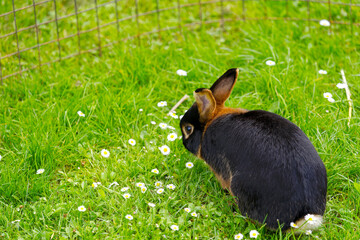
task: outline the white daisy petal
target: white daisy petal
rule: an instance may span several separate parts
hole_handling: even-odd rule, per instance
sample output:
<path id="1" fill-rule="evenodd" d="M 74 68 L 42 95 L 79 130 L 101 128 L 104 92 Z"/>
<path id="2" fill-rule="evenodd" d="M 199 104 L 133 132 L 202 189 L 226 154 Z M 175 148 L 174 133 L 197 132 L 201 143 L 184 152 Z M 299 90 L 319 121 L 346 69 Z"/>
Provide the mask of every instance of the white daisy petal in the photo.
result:
<path id="1" fill-rule="evenodd" d="M 158 194 L 162 194 L 164 191 L 164 189 L 163 188 L 159 188 L 157 191 Z"/>
<path id="2" fill-rule="evenodd" d="M 188 169 L 189 167 L 189 169 L 193 167 L 194 165 L 192 162 L 188 162 L 185 164 Z"/>
<path id="3" fill-rule="evenodd" d="M 177 138 L 177 134 L 175 133 L 171 133 L 167 136 L 167 140 L 171 141 L 175 141 Z"/>
<path id="4" fill-rule="evenodd" d="M 326 92 L 323 94 L 324 98 L 332 98 L 332 94 L 328 92 Z"/>
<path id="5" fill-rule="evenodd" d="M 80 111 L 78 111 L 77 114 L 81 117 L 85 117 L 85 114 Z"/>
<path id="6" fill-rule="evenodd" d="M 86 208 L 83 206 L 79 206 L 78 209 L 78 211 L 82 212 L 86 211 Z"/>
<path id="7" fill-rule="evenodd" d="M 40 174 L 44 173 L 45 169 L 38 169 L 36 173 L 36 174 Z"/>
<path id="8" fill-rule="evenodd" d="M 129 187 L 124 187 L 120 190 L 123 192 L 127 191 L 128 189 L 129 191 Z"/>
<path id="9" fill-rule="evenodd" d="M 170 153 L 170 148 L 168 146 L 164 145 L 163 146 L 159 148 L 160 152 L 164 155 L 169 155 Z"/>
<path id="10" fill-rule="evenodd" d="M 131 197 L 132 196 L 128 193 L 126 193 L 122 195 L 124 199 L 127 199 Z"/>
<path id="11" fill-rule="evenodd" d="M 275 62 L 271 60 L 267 60 L 266 63 L 266 65 L 271 66 L 273 66 L 277 64 Z"/>
<path id="12" fill-rule="evenodd" d="M 155 183 L 155 187 L 157 188 L 161 188 L 162 186 L 162 182 L 158 181 L 156 182 Z"/>
<path id="13" fill-rule="evenodd" d="M 137 185 L 136 186 L 141 188 L 142 187 L 146 186 L 145 185 L 144 183 L 140 182 L 135 184 Z"/>
<path id="14" fill-rule="evenodd" d="M 290 225 L 292 228 L 298 228 L 298 226 L 293 222 L 291 222 Z"/>
<path id="15" fill-rule="evenodd" d="M 159 107 L 163 107 L 167 106 L 167 102 L 165 101 L 161 101 L 156 105 Z"/>
<path id="16" fill-rule="evenodd" d="M 135 146 L 136 145 L 136 141 L 133 139 L 129 139 L 128 142 L 130 145 Z"/>
<path id="17" fill-rule="evenodd" d="M 176 225 L 171 225 L 170 228 L 174 231 L 178 231 L 179 229 L 180 228 Z"/>
<path id="18" fill-rule="evenodd" d="M 187 76 L 187 72 L 181 69 L 180 69 L 176 71 L 176 74 L 180 76 Z"/>
<path id="19" fill-rule="evenodd" d="M 173 184 L 168 184 L 166 187 L 169 189 L 173 190 L 177 187 Z"/>
<path id="20" fill-rule="evenodd" d="M 157 169 L 152 169 L 151 172 L 157 174 L 159 174 L 159 170 Z"/>
<path id="21" fill-rule="evenodd" d="M 235 239 L 239 239 L 239 240 L 243 239 L 243 235 L 240 233 L 239 233 L 235 235 L 234 238 Z"/>
<path id="22" fill-rule="evenodd" d="M 106 158 L 108 158 L 110 156 L 110 152 L 108 150 L 104 149 L 101 150 L 101 155 Z"/>
<path id="23" fill-rule="evenodd" d="M 133 216 L 131 215 L 126 215 L 125 218 L 129 220 L 133 220 Z"/>
<path id="24" fill-rule="evenodd" d="M 332 103 L 335 102 L 335 99 L 334 99 L 330 97 L 331 98 L 327 98 L 328 101 Z"/>
<path id="25" fill-rule="evenodd" d="M 331 25 L 329 21 L 325 19 L 321 20 L 320 20 L 319 24 L 322 26 L 329 27 Z"/>
<path id="26" fill-rule="evenodd" d="M 251 230 L 249 234 L 250 234 L 250 238 L 255 238 L 256 240 L 257 236 L 258 238 L 259 232 L 255 230 Z"/>
<path id="27" fill-rule="evenodd" d="M 340 89 L 343 89 L 347 87 L 347 84 L 342 83 L 338 83 L 336 86 Z"/>
<path id="28" fill-rule="evenodd" d="M 327 71 L 325 70 L 319 70 L 318 73 L 324 75 L 328 74 L 327 73 Z"/>

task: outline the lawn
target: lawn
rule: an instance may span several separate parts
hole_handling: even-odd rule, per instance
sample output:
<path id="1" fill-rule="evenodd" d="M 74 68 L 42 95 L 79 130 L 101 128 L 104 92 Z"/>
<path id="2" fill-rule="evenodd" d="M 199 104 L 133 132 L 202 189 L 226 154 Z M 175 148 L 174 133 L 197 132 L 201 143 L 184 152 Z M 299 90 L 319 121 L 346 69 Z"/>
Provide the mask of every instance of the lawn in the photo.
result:
<path id="1" fill-rule="evenodd" d="M 316 22 L 286 21 L 270 21 L 226 22 L 223 29 L 214 24 L 192 30 L 162 32 L 161 37 L 151 35 L 119 43 L 103 51 L 102 58 L 95 53 L 84 54 L 16 77 L 5 79 L 0 92 L 0 239 L 232 239 L 240 232 L 248 239 L 250 230 L 258 230 L 260 239 L 360 239 L 360 144 L 359 98 L 360 82 L 359 26 L 351 31 L 349 26 L 332 25 L 332 31 Z M 180 139 L 179 119 L 166 114 L 185 93 L 191 97 L 175 110 L 178 117 L 193 104 L 192 92 L 199 87 L 208 87 L 228 69 L 234 67 L 240 68 L 239 78 L 226 106 L 267 110 L 278 114 L 297 124 L 310 138 L 327 168 L 328 180 L 327 208 L 323 227 L 309 236 L 299 236 L 269 231 L 243 217 L 234 205 L 234 199 L 221 188 L 214 175 L 204 162 L 187 152 Z M 340 69 L 345 72 L 353 103 L 352 116 L 348 127 L 349 106 L 344 89 L 338 89 L 337 84 L 341 82 Z M 170 155 L 163 155 L 158 148 L 166 144 L 170 149 Z M 328 91 L 336 102 L 329 102 L 323 95 Z M 178 137 L 174 142 L 167 139 L 170 133 L 176 133 Z M 187 76 L 176 75 L 178 69 L 186 70 Z M 158 194 L 157 181 L 162 183 L 163 192 Z M 104 148 L 111 154 L 107 158 L 101 155 Z M 266 60 L 273 60 L 277 65 L 267 66 Z M 136 183 L 144 183 L 146 190 L 139 188 Z M 28 58 L 29 64 L 36 64 L 36 59 Z M 166 106 L 157 106 L 160 101 L 167 101 Z M 162 130 L 160 122 L 171 126 Z M 185 167 L 188 162 L 194 163 L 192 168 Z M 179 226 L 177 231 L 172 230 L 171 225 Z M 327 74 L 320 74 L 318 70 L 326 70 Z M 37 174 L 38 169 L 44 169 L 43 173 Z M 78 211 L 81 205 L 86 211 Z M 167 188 L 174 183 L 175 189 Z M 0 49 L 7 49 L 3 43 Z M 79 117 L 78 111 L 85 114 Z M 184 208 L 192 209 L 189 213 Z"/>

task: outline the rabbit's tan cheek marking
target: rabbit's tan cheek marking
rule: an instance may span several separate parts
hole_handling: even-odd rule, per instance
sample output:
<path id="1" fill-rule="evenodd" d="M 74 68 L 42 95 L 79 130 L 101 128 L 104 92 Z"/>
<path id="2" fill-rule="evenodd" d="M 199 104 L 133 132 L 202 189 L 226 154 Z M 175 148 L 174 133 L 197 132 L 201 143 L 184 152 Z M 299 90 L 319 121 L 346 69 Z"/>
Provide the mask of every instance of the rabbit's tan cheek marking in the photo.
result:
<path id="1" fill-rule="evenodd" d="M 216 177 L 220 183 L 223 189 L 227 189 L 231 194 L 232 195 L 234 194 L 231 192 L 231 188 L 230 188 L 232 176 L 230 176 L 226 181 L 221 175 L 217 174 L 211 167 L 211 169 L 214 173 Z"/>

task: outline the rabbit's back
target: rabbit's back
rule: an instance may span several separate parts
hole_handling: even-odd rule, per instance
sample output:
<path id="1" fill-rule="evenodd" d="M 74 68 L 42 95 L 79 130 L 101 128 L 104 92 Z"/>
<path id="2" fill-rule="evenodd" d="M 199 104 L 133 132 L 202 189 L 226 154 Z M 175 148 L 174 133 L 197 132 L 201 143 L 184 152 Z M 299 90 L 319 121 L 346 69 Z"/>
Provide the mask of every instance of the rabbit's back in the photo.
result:
<path id="1" fill-rule="evenodd" d="M 308 138 L 297 126 L 281 116 L 265 111 L 257 110 L 241 114 L 228 114 L 216 118 L 208 125 L 202 139 L 201 148 L 201 156 L 211 167 L 213 171 L 229 182 L 231 192 L 237 197 L 238 204 L 242 213 L 260 222 L 266 221 L 269 228 L 276 228 L 282 223 L 285 229 L 289 227 L 290 222 L 294 222 L 309 213 L 323 215 L 325 209 L 327 184 L 325 167 L 318 154 Z"/>

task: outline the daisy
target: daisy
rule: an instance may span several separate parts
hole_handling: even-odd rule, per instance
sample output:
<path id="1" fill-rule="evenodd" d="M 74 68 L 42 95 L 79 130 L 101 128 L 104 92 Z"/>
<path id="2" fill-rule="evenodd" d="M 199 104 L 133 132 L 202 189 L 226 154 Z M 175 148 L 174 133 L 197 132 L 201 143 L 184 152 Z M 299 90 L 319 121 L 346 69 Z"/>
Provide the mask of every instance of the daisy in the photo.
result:
<path id="1" fill-rule="evenodd" d="M 11 222 L 13 224 L 17 222 L 20 222 L 20 220 L 15 220 Z"/>
<path id="2" fill-rule="evenodd" d="M 181 69 L 180 69 L 176 71 L 176 74 L 180 76 L 187 76 L 187 72 Z"/>
<path id="3" fill-rule="evenodd" d="M 174 231 L 178 231 L 179 229 L 180 228 L 176 225 L 171 225 L 170 228 Z"/>
<path id="4" fill-rule="evenodd" d="M 133 216 L 128 214 L 128 215 L 125 216 L 125 218 L 129 220 L 133 220 Z"/>
<path id="5" fill-rule="evenodd" d="M 161 188 L 162 186 L 162 182 L 158 181 L 156 182 L 155 183 L 155 187 L 157 188 Z"/>
<path id="6" fill-rule="evenodd" d="M 155 121 L 151 121 L 151 124 L 154 125 L 157 123 Z"/>
<path id="7" fill-rule="evenodd" d="M 86 211 L 86 208 L 83 206 L 79 206 L 78 209 L 78 211 L 82 212 Z"/>
<path id="8" fill-rule="evenodd" d="M 312 232 L 311 230 L 306 230 L 305 235 L 309 235 L 313 233 Z"/>
<path id="9" fill-rule="evenodd" d="M 0 162 L 2 158 L 2 157 L 0 154 Z"/>
<path id="10" fill-rule="evenodd" d="M 157 191 L 158 194 L 160 194 L 164 192 L 164 189 L 163 188 L 159 188 Z"/>
<path id="11" fill-rule="evenodd" d="M 243 235 L 240 233 L 239 233 L 233 237 L 235 238 L 233 239 L 241 239 L 239 240 L 243 239 Z"/>
<path id="12" fill-rule="evenodd" d="M 175 130 L 175 128 L 171 126 L 167 126 L 168 129 Z"/>
<path id="13" fill-rule="evenodd" d="M 125 197 L 123 198 L 126 199 L 130 198 L 131 195 L 128 193 L 126 193 L 121 196 Z"/>
<path id="14" fill-rule="evenodd" d="M 304 217 L 307 222 L 307 223 L 312 224 L 316 223 L 314 221 L 314 215 L 310 214 L 308 214 Z"/>
<path id="15" fill-rule="evenodd" d="M 273 66 L 277 64 L 275 62 L 271 60 L 267 60 L 266 63 L 266 65 L 271 66 Z"/>
<path id="16" fill-rule="evenodd" d="M 192 211 L 191 216 L 196 217 L 198 216 L 196 212 L 193 212 Z"/>
<path id="17" fill-rule="evenodd" d="M 326 99 L 331 98 L 332 98 L 332 94 L 328 92 L 326 92 L 323 94 L 324 98 L 328 98 Z"/>
<path id="18" fill-rule="evenodd" d="M 191 209 L 189 208 L 184 208 L 184 211 L 188 212 L 187 213 L 191 212 Z"/>
<path id="19" fill-rule="evenodd" d="M 163 155 L 169 155 L 170 153 L 170 148 L 168 146 L 164 145 L 163 146 L 159 148 L 159 149 Z"/>
<path id="20" fill-rule="evenodd" d="M 94 189 L 98 187 L 98 184 L 95 182 L 93 182 L 91 186 L 94 188 Z"/>
<path id="21" fill-rule="evenodd" d="M 347 85 L 343 83 L 339 83 L 336 85 L 339 89 L 343 89 L 347 87 Z M 0 159 L 1 161 L 1 156 Z"/>
<path id="22" fill-rule="evenodd" d="M 327 71 L 325 70 L 319 70 L 318 73 L 324 75 L 328 74 L 327 73 Z"/>
<path id="23" fill-rule="evenodd" d="M 108 150 L 104 149 L 101 150 L 101 155 L 106 158 L 108 158 L 110 156 L 110 152 Z"/>
<path id="24" fill-rule="evenodd" d="M 182 119 L 184 115 L 180 115 L 179 117 L 180 121 Z"/>
<path id="25" fill-rule="evenodd" d="M 298 228 L 298 226 L 293 222 L 291 222 L 290 225 L 292 228 Z"/>
<path id="26" fill-rule="evenodd" d="M 127 191 L 128 189 L 129 191 L 129 187 L 124 187 L 120 190 L 123 192 Z"/>
<path id="27" fill-rule="evenodd" d="M 116 181 L 112 183 L 109 185 L 109 188 L 113 186 L 114 185 L 118 186 L 119 185 Z"/>
<path id="28" fill-rule="evenodd" d="M 134 139 L 130 139 L 129 138 L 128 143 L 133 146 L 136 145 L 136 141 Z"/>
<path id="29" fill-rule="evenodd" d="M 153 203 L 148 203 L 148 206 L 153 207 L 155 207 L 155 204 Z"/>
<path id="30" fill-rule="evenodd" d="M 148 190 L 147 189 L 146 187 L 142 187 L 141 190 L 142 193 L 144 193 Z"/>
<path id="31" fill-rule="evenodd" d="M 139 187 L 144 187 L 145 185 L 146 184 L 139 182 L 141 183 L 136 183 L 136 186 Z"/>
<path id="32" fill-rule="evenodd" d="M 189 169 L 193 167 L 194 165 L 192 162 L 188 162 L 185 164 L 188 169 L 189 167 Z"/>
<path id="33" fill-rule="evenodd" d="M 44 173 L 45 170 L 43 169 L 38 169 L 36 173 L 36 174 L 40 174 Z"/>
<path id="34" fill-rule="evenodd" d="M 139 109 L 139 112 L 143 112 L 143 109 Z"/>
<path id="35" fill-rule="evenodd" d="M 168 125 L 165 123 L 160 123 L 159 126 L 161 129 L 166 129 Z"/>
<path id="36" fill-rule="evenodd" d="M 152 169 L 151 172 L 157 174 L 159 174 L 159 170 L 157 169 Z"/>
<path id="37" fill-rule="evenodd" d="M 162 107 L 167 106 L 167 102 L 165 101 L 160 101 L 157 105 L 158 107 Z"/>
<path id="38" fill-rule="evenodd" d="M 335 102 L 335 99 L 331 98 L 327 98 L 328 101 L 332 103 Z"/>
<path id="39" fill-rule="evenodd" d="M 170 116 L 176 119 L 180 118 L 178 116 L 178 114 L 177 116 L 175 112 L 172 112 L 168 114 L 170 115 Z"/>
<path id="40" fill-rule="evenodd" d="M 167 136 L 167 140 L 171 141 L 175 141 L 177 137 L 177 134 L 176 133 L 172 133 Z"/>
<path id="41" fill-rule="evenodd" d="M 176 186 L 174 184 L 170 184 L 166 186 L 168 189 L 174 190 Z"/>
<path id="42" fill-rule="evenodd" d="M 330 22 L 328 20 L 324 19 L 322 20 L 320 20 L 319 24 L 322 26 L 329 27 L 330 26 Z"/>
<path id="43" fill-rule="evenodd" d="M 257 236 L 258 238 L 259 232 L 255 230 L 251 230 L 250 233 L 250 238 L 255 238 L 256 240 Z"/>
<path id="44" fill-rule="evenodd" d="M 85 117 L 85 114 L 80 111 L 78 111 L 77 114 L 81 117 Z"/>

